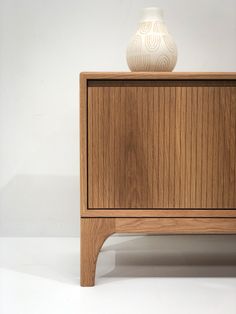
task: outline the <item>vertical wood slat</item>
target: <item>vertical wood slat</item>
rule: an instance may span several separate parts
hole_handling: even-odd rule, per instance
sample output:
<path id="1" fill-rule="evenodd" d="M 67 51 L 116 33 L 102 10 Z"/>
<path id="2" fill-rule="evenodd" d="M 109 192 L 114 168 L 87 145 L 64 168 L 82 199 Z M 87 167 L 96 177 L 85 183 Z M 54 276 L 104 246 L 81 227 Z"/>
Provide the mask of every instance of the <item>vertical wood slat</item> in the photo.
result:
<path id="1" fill-rule="evenodd" d="M 153 109 L 153 161 L 153 208 L 155 208 L 159 205 L 161 201 L 160 196 L 160 189 L 159 174 L 160 168 L 159 170 L 160 148 L 158 144 L 159 142 L 159 109 L 160 111 L 159 104 L 159 89 L 155 88 L 154 90 Z"/>
<path id="2" fill-rule="evenodd" d="M 116 87 L 110 92 L 113 92 L 114 96 L 114 123 L 114 166 L 113 164 L 114 170 L 114 187 L 113 185 L 114 193 L 114 203 L 110 204 L 110 208 L 114 207 L 115 208 L 119 208 L 120 204 L 120 188 L 121 190 L 119 179 L 120 168 L 122 167 L 121 162 L 121 152 L 120 148 L 121 144 L 122 131 L 120 127 L 121 123 L 121 89 L 120 87 Z M 110 147 L 111 151 L 112 147 Z"/>
<path id="3" fill-rule="evenodd" d="M 208 126 L 207 137 L 207 172 L 206 193 L 206 207 L 211 209 L 212 205 L 212 192 L 211 194 L 212 188 L 212 183 L 213 185 L 212 179 L 213 175 L 212 171 L 213 157 L 213 150 L 212 146 L 213 142 L 213 114 L 214 110 L 213 95 L 213 88 L 209 87 L 208 90 L 208 118 L 207 122 Z"/>
<path id="4" fill-rule="evenodd" d="M 163 202 L 163 206 L 164 208 L 168 208 L 169 198 L 169 178 L 170 180 L 169 171 L 169 146 L 170 140 L 169 142 L 170 126 L 170 89 L 171 88 L 168 87 L 164 88 L 164 143 L 163 147 L 164 153 L 164 165 L 163 170 L 164 168 L 163 187 L 164 191 Z"/>
<path id="5" fill-rule="evenodd" d="M 190 178 L 191 182 L 190 191 L 190 207 L 195 207 L 196 205 L 196 183 L 198 174 L 196 170 L 197 160 L 196 161 L 197 156 L 197 152 L 196 148 L 197 142 L 197 132 L 199 125 L 198 127 L 197 120 L 198 113 L 197 102 L 197 93 L 198 89 L 192 88 L 191 89 L 191 103 L 190 107 L 191 111 L 191 143 L 190 156 L 191 154 L 190 163 Z"/>
<path id="6" fill-rule="evenodd" d="M 121 88 L 120 110 L 120 115 L 116 118 L 119 119 L 119 130 L 116 135 L 119 140 L 119 144 L 117 152 L 119 163 L 119 165 L 117 173 L 117 185 L 116 187 L 119 191 L 119 200 L 118 207 L 122 207 L 126 208 L 127 207 L 126 203 L 127 197 L 126 190 L 127 186 L 126 182 L 127 178 L 126 170 L 126 166 L 125 151 L 127 143 L 126 138 L 126 127 L 125 106 L 125 101 L 126 97 L 125 88 Z"/>
<path id="7" fill-rule="evenodd" d="M 207 145 L 208 133 L 208 119 L 209 109 L 208 98 L 209 96 L 207 87 L 203 87 L 203 102 L 202 106 L 203 110 L 202 115 L 202 141 L 201 158 L 202 162 L 201 171 L 201 176 L 202 180 L 201 181 L 201 208 L 206 208 L 207 206 L 207 179 L 208 159 L 208 149 Z"/>
<path id="8" fill-rule="evenodd" d="M 224 88 L 220 86 L 219 91 L 219 129 L 218 148 L 218 174 L 219 178 L 218 185 L 218 193 L 217 202 L 218 208 L 224 207 L 223 203 L 224 185 L 224 108 L 222 108 L 223 100 L 223 96 Z"/>
<path id="9" fill-rule="evenodd" d="M 93 118 L 94 118 L 93 113 L 94 112 L 92 106 L 93 99 L 92 94 L 94 91 L 94 89 L 88 88 L 88 121 L 90 121 L 90 128 L 88 128 L 88 143 L 91 143 L 88 147 L 88 156 L 89 162 L 88 181 L 88 185 L 90 188 L 90 196 L 92 196 L 88 198 L 88 207 L 94 207 L 95 198 L 94 195 L 94 189 L 93 185 L 94 179 L 93 158 L 94 148 L 93 150 L 94 140 L 94 134 L 92 134 L 95 129 L 94 127 L 94 123 Z"/>
<path id="10" fill-rule="evenodd" d="M 203 106 L 202 102 L 203 98 L 203 91 L 202 87 L 199 87 L 197 91 L 197 118 L 196 125 L 197 123 L 196 140 L 196 201 L 195 205 L 197 208 L 201 208 L 202 188 L 202 160 L 201 156 L 202 148 L 202 137 L 203 129 L 202 131 L 203 123 Z"/>
<path id="11" fill-rule="evenodd" d="M 185 207 L 187 208 L 191 208 L 191 156 L 192 158 L 191 151 L 191 145 L 192 131 L 192 127 L 191 100 L 192 94 L 191 87 L 188 87 L 186 92 L 186 129 L 182 131 L 185 133 L 185 144 L 184 142 L 185 148 L 185 164 L 181 165 L 186 168 L 185 169 L 185 192 L 184 190 L 185 198 Z"/>
<path id="12" fill-rule="evenodd" d="M 213 142 L 212 159 L 213 157 L 212 164 L 212 206 L 213 208 L 217 208 L 218 204 L 218 197 L 219 177 L 219 158 L 218 154 L 219 146 L 218 147 L 219 139 L 219 120 L 220 116 L 219 111 L 219 88 L 214 88 L 213 101 L 213 109 L 212 107 L 213 113 Z"/>
<path id="13" fill-rule="evenodd" d="M 169 159 L 168 156 L 169 162 L 169 180 L 168 207 L 174 208 L 175 206 L 175 149 L 176 135 L 175 137 L 176 131 L 176 124 L 175 126 L 176 120 L 176 105 L 175 101 L 176 97 L 176 88 L 174 87 L 170 89 L 169 96 L 169 149 Z"/>
<path id="14" fill-rule="evenodd" d="M 182 118 L 181 113 L 181 107 L 183 106 L 183 102 L 181 105 L 181 92 L 182 88 L 180 87 L 176 87 L 175 90 L 175 101 L 174 99 L 175 105 L 175 128 L 174 130 L 175 134 L 175 138 L 174 142 L 175 148 L 174 158 L 175 162 L 174 171 L 174 206 L 175 208 L 179 208 L 181 203 L 181 152 L 181 118 Z"/>
<path id="15" fill-rule="evenodd" d="M 143 147 L 142 154 L 141 158 L 143 162 L 143 166 L 144 170 L 142 179 L 142 185 L 144 190 L 143 197 L 143 207 L 147 206 L 148 202 L 148 143 L 147 139 L 148 135 L 148 127 L 147 123 L 148 115 L 148 101 L 147 97 L 146 88 L 143 87 L 141 90 L 142 96 L 141 95 L 142 103 L 142 143 Z"/>
<path id="16" fill-rule="evenodd" d="M 108 188 L 108 208 L 116 206 L 115 205 L 115 127 L 112 127 L 111 123 L 115 123 L 115 112 L 116 100 L 119 99 L 118 88 L 109 88 L 110 106 L 111 106 L 109 110 L 109 128 L 108 130 L 109 134 L 109 138 L 108 147 L 107 149 L 109 157 L 108 174 L 108 183 L 109 181 Z"/>
<path id="17" fill-rule="evenodd" d="M 97 113 L 98 119 L 98 127 L 97 132 L 98 130 L 98 145 L 99 153 L 97 152 L 96 151 L 98 163 L 98 201 L 100 205 L 100 207 L 104 208 L 104 150 L 105 146 L 104 137 L 104 87 L 100 88 L 98 88 L 98 115 Z M 93 161 L 96 162 L 96 159 Z"/>
<path id="18" fill-rule="evenodd" d="M 153 88 L 146 87 L 148 88 L 145 89 L 146 93 L 146 97 L 147 102 L 146 105 L 148 109 L 147 110 L 147 140 L 146 138 L 147 144 L 147 155 L 148 153 L 147 166 L 148 183 L 147 198 L 148 198 L 147 207 L 153 208 L 153 153 L 154 149 L 153 145 L 154 139 L 153 125 L 154 119 L 153 121 L 154 112 L 153 108 L 154 104 L 153 102 L 154 98 Z"/>
<path id="19" fill-rule="evenodd" d="M 155 87 L 147 86 L 115 86 L 89 87 L 88 92 L 88 179 L 89 191 L 88 204 L 90 208 L 210 208 L 236 208 L 236 189 L 235 185 L 236 167 L 236 155 L 235 151 L 236 137 L 236 87 L 218 86 L 190 85 L 183 83 L 177 86 L 165 84 Z"/>
<path id="20" fill-rule="evenodd" d="M 159 190 L 158 196 L 159 194 L 159 202 L 160 206 L 164 207 L 164 174 L 165 176 L 164 169 L 164 161 L 165 157 L 164 144 L 164 133 L 165 109 L 164 111 L 165 106 L 164 101 L 164 87 L 160 87 L 159 90 L 159 103 L 158 107 L 159 111 L 159 125 L 158 130 L 159 138 L 158 136 L 159 158 L 159 162 L 158 166 L 159 172 L 158 170 L 159 175 L 158 182 L 159 180 L 158 192 Z"/>
<path id="21" fill-rule="evenodd" d="M 231 130 L 231 113 L 230 92 L 230 87 L 225 87 L 224 90 L 224 130 L 225 134 L 224 139 L 224 147 L 225 157 L 224 155 L 225 160 L 224 165 L 225 165 L 224 174 L 224 200 L 223 202 L 225 208 L 230 207 L 230 195 L 231 187 L 230 183 L 231 171 L 231 162 L 230 158 L 231 152 L 232 151 L 230 146 Z"/>
<path id="22" fill-rule="evenodd" d="M 146 164 L 145 162 L 145 158 L 143 158 L 144 150 L 144 142 L 143 121 L 143 103 L 142 98 L 143 92 L 142 88 L 136 88 L 136 93 L 137 97 L 136 101 L 137 105 L 137 125 L 136 134 L 139 141 L 137 141 L 137 150 L 136 159 L 137 157 L 136 164 L 136 169 L 140 178 L 143 178 L 143 186 L 136 184 L 136 204 L 142 207 L 145 207 L 146 203 L 145 197 L 147 194 L 147 185 L 144 181 L 144 177 L 146 172 L 145 168 Z"/>
<path id="23" fill-rule="evenodd" d="M 104 209 L 109 207 L 110 199 L 112 196 L 110 193 L 109 189 L 110 183 L 110 175 L 109 175 L 111 170 L 110 167 L 110 152 L 111 150 L 109 144 L 110 144 L 111 130 L 111 118 L 110 113 L 112 110 L 112 105 L 110 97 L 110 88 L 108 87 L 104 87 L 103 90 L 103 104 L 102 102 L 103 110 L 103 119 L 100 121 L 103 123 L 102 128 L 101 128 L 103 132 L 102 136 L 103 154 L 103 205 Z M 107 107 L 106 105 L 107 103 L 111 104 Z"/>
<path id="24" fill-rule="evenodd" d="M 187 126 L 187 87 L 182 86 L 181 91 L 181 100 L 180 98 L 181 105 L 180 111 L 181 109 L 180 117 L 181 115 L 180 126 L 181 130 L 180 131 L 180 204 L 179 208 L 185 208 L 186 200 L 185 201 L 186 187 L 186 138 L 187 134 L 186 130 Z"/>
<path id="25" fill-rule="evenodd" d="M 137 110 L 133 110 L 133 103 L 137 104 L 137 91 L 135 87 L 131 92 L 129 88 L 124 87 L 125 95 L 125 132 L 126 136 L 125 145 L 125 164 L 126 168 L 125 173 L 126 177 L 125 184 L 126 202 L 124 203 L 124 207 L 133 208 L 137 207 L 137 189 L 136 189 L 137 159 L 139 145 L 139 141 L 136 134 L 138 127 L 137 123 L 138 119 L 138 114 Z"/>
<path id="26" fill-rule="evenodd" d="M 228 168 L 229 158 L 228 151 L 229 149 L 226 136 L 227 136 L 228 132 L 229 115 L 230 115 L 229 111 L 229 107 L 226 100 L 227 93 L 226 92 L 226 88 L 222 89 L 221 90 L 221 119 L 222 123 L 223 137 L 222 142 L 223 150 L 221 151 L 222 155 L 223 163 L 222 161 L 223 173 L 223 184 L 222 203 L 222 207 L 227 207 L 228 203 L 227 193 L 228 183 Z"/>
<path id="27" fill-rule="evenodd" d="M 99 96 L 98 91 L 99 93 L 99 88 L 95 87 L 88 89 L 88 119 L 89 123 L 88 132 L 88 167 L 89 189 L 89 195 L 88 199 L 89 207 L 93 207 L 95 208 L 100 206 L 101 204 L 99 200 L 99 170 L 100 168 L 97 163 L 98 159 L 99 149 L 99 135 L 98 131 L 99 127 L 99 117 L 97 113 L 99 112 Z"/>

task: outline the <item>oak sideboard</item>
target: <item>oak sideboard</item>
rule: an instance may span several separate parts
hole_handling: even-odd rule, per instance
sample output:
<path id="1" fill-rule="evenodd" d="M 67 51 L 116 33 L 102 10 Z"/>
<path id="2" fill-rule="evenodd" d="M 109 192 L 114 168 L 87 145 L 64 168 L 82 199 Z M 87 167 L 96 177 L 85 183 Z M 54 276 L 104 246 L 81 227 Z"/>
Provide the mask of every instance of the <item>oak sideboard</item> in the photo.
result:
<path id="1" fill-rule="evenodd" d="M 80 148 L 81 204 L 81 286 L 94 286 L 97 256 L 106 238 L 114 233 L 175 234 L 236 234 L 236 73 L 126 73 L 120 72 L 108 73 L 87 72 L 80 75 Z"/>

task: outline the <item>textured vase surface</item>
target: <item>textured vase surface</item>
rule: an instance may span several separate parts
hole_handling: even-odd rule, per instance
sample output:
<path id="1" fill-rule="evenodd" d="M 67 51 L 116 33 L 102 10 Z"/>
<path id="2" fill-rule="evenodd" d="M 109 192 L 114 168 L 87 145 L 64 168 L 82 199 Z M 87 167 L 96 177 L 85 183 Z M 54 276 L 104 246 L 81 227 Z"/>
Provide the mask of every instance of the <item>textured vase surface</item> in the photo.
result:
<path id="1" fill-rule="evenodd" d="M 127 62 L 129 67 L 131 71 L 141 71 L 168 72 L 173 71 L 177 61 L 177 48 L 175 43 L 172 37 L 168 32 L 165 24 L 163 18 L 163 14 L 161 9 L 156 7 L 152 7 L 150 8 L 144 8 L 142 16 L 138 28 L 137 32 L 133 35 L 127 48 Z"/>

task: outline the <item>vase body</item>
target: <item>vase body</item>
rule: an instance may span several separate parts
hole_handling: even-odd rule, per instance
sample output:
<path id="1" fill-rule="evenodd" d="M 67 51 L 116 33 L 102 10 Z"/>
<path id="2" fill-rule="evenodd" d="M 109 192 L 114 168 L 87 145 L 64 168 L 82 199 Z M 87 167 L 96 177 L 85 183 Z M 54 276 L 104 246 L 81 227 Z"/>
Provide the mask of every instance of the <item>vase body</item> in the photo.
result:
<path id="1" fill-rule="evenodd" d="M 173 71 L 177 61 L 177 48 L 174 41 L 172 37 L 168 32 L 165 24 L 163 18 L 162 10 L 155 7 L 143 9 L 142 17 L 138 26 L 138 30 L 136 32 L 132 37 L 129 44 L 128 44 L 126 57 L 128 65 L 131 71 L 138 71 L 169 72 Z"/>

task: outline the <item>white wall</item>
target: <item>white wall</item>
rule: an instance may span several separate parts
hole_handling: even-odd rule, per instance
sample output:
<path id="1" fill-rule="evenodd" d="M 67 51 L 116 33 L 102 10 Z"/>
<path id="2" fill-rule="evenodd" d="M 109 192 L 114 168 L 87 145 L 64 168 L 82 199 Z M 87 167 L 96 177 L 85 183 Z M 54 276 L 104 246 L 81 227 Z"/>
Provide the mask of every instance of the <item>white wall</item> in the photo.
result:
<path id="1" fill-rule="evenodd" d="M 84 70 L 121 71 L 128 70 L 125 58 L 125 51 L 129 38 L 136 28 L 141 8 L 151 5 L 157 5 L 163 8 L 167 24 L 177 43 L 179 55 L 176 71 L 236 71 L 236 0 L 162 0 L 156 1 L 134 0 L 95 0 L 0 0 L 0 236 L 75 236 L 79 234 L 79 92 L 78 87 L 79 73 Z"/>

